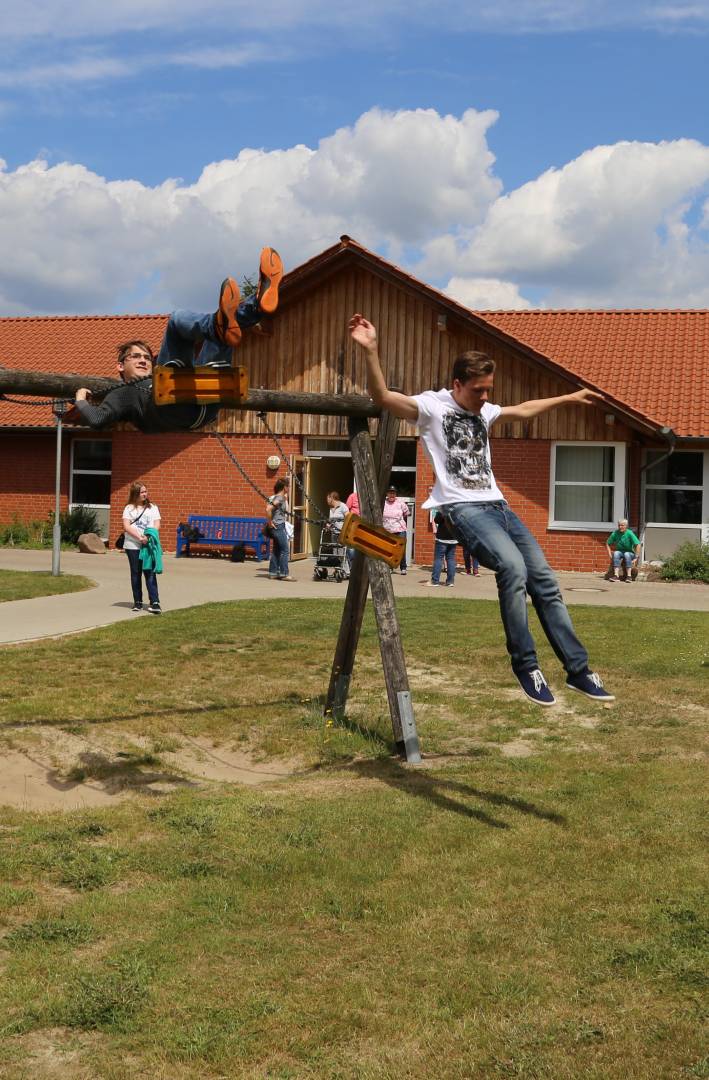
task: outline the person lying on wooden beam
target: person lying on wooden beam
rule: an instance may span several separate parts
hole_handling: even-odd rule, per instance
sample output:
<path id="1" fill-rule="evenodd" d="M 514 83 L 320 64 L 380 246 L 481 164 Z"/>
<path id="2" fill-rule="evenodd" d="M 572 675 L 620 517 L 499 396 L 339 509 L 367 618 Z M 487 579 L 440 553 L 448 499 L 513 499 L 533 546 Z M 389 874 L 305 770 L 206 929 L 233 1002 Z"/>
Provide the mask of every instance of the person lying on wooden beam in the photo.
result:
<path id="1" fill-rule="evenodd" d="M 93 429 L 102 429 L 120 421 L 129 421 L 144 433 L 197 430 L 216 418 L 220 405 L 179 404 L 162 406 L 154 405 L 152 393 L 152 364 L 184 368 L 195 367 L 195 345 L 201 345 L 196 362 L 201 366 L 216 368 L 232 368 L 232 351 L 240 342 L 242 330 L 256 325 L 265 314 L 272 315 L 278 306 L 278 291 L 283 272 L 282 260 L 274 248 L 266 247 L 261 252 L 258 285 L 254 295 L 241 303 L 237 282 L 229 276 L 222 284 L 217 312 L 210 314 L 201 314 L 185 310 L 175 311 L 169 318 L 158 356 L 154 358 L 150 346 L 142 340 L 130 341 L 118 346 L 118 371 L 123 384 L 109 391 L 98 405 L 90 404 L 90 390 L 83 388 L 76 390 L 75 405 L 82 421 Z"/>
<path id="2" fill-rule="evenodd" d="M 378 353 L 376 327 L 359 313 L 348 323 L 352 339 L 365 351 L 369 391 L 375 404 L 402 419 L 417 424 L 422 441 L 435 473 L 435 485 L 423 508 L 439 508 L 459 542 L 475 556 L 483 566 L 495 572 L 503 627 L 514 673 L 527 698 L 544 707 L 556 701 L 540 669 L 534 642 L 529 631 L 526 598 L 529 594 L 547 638 L 566 671 L 566 687 L 601 703 L 616 700 L 589 666 L 588 655 L 575 632 L 555 576 L 535 538 L 508 505 L 495 480 L 491 466 L 490 427 L 500 417 L 506 420 L 526 420 L 566 404 L 591 406 L 602 401 L 601 395 L 589 389 L 504 407 L 489 402 L 496 363 L 483 352 L 466 352 L 455 360 L 451 377 L 452 389 L 429 390 L 411 397 L 387 388 Z"/>

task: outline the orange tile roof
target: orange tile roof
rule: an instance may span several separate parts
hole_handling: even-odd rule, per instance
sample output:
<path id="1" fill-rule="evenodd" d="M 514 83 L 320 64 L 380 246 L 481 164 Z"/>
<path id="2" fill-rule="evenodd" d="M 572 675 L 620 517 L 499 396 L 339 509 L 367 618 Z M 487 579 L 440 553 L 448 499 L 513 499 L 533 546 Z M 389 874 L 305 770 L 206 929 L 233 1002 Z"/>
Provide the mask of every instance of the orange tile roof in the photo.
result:
<path id="1" fill-rule="evenodd" d="M 292 270 L 283 278 L 286 290 L 344 257 L 354 256 L 383 269 L 480 326 L 508 335 L 543 363 L 547 361 L 574 378 L 593 385 L 653 427 L 671 426 L 678 436 L 709 438 L 709 311 L 656 310 L 634 311 L 473 311 L 407 273 L 345 235 L 339 242 Z M 141 337 L 158 349 L 167 315 L 132 315 L 128 316 L 0 318 L 0 367 L 112 376 L 115 372 L 115 346 L 122 341 Z M 14 405 L 0 401 L 0 427 L 47 427 L 53 423 L 49 407 Z"/>
<path id="2" fill-rule="evenodd" d="M 155 349 L 159 348 L 167 315 L 129 315 L 125 316 L 0 318 L 0 366 L 14 369 L 116 377 L 116 345 L 131 339 L 143 339 Z M 0 399 L 0 427 L 53 427 L 53 417 L 49 406 L 21 405 L 5 402 Z M 22 398 L 27 396 L 8 394 Z"/>
<path id="3" fill-rule="evenodd" d="M 457 314 L 506 334 L 532 353 L 532 358 L 551 365 L 608 395 L 609 399 L 627 408 L 630 416 L 655 428 L 670 426 L 679 437 L 709 438 L 709 311 L 658 310 L 554 311 L 477 311 L 469 309 L 368 249 L 348 236 L 341 236 L 340 241 L 287 274 L 292 282 L 322 269 L 343 253 L 351 254 L 394 275 L 407 285 L 422 291 Z M 667 379 L 668 359 L 672 378 Z"/>
<path id="4" fill-rule="evenodd" d="M 709 310 L 623 310 L 533 311 L 478 311 L 481 318 L 565 368 L 570 374 L 589 381 L 654 421 L 658 426 L 667 425 L 679 436 L 709 438 Z"/>

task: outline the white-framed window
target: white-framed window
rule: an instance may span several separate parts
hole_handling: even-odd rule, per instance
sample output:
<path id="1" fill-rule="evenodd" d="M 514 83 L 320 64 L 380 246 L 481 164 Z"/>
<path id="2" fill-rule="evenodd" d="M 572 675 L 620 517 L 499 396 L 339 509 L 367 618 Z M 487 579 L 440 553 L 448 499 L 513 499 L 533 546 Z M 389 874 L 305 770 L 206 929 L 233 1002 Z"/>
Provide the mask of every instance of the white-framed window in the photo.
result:
<path id="1" fill-rule="evenodd" d="M 112 443 L 110 439 L 81 439 L 72 440 L 71 461 L 70 506 L 84 505 L 96 510 L 101 535 L 103 539 L 107 539 L 110 511 L 112 453 Z"/>
<path id="2" fill-rule="evenodd" d="M 667 528 L 700 525 L 709 519 L 709 452 L 699 451 L 676 451 L 667 458 L 664 450 L 647 450 L 646 457 L 647 468 L 644 475 L 644 519 L 647 525 L 661 525 Z M 651 463 L 656 460 L 660 462 L 655 466 Z"/>
<path id="3" fill-rule="evenodd" d="M 549 506 L 549 527 L 564 529 L 610 531 L 624 514 L 625 496 L 625 471 L 626 447 L 624 443 L 603 443 L 572 442 L 553 444 L 551 450 L 551 464 Z"/>

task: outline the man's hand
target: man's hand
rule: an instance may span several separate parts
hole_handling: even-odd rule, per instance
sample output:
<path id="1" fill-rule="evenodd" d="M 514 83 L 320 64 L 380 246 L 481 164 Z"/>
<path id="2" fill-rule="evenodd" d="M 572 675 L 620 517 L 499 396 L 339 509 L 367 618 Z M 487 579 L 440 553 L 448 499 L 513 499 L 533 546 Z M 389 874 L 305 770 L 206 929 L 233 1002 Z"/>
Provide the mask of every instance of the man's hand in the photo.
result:
<path id="1" fill-rule="evenodd" d="M 354 341 L 369 351 L 376 350 L 377 344 L 377 338 L 375 326 L 360 314 L 354 314 L 350 320 L 348 325 L 351 336 Z"/>
<path id="2" fill-rule="evenodd" d="M 91 392 L 86 388 L 78 388 L 75 394 L 75 401 L 85 401 L 91 396 Z"/>
<path id="3" fill-rule="evenodd" d="M 600 393 L 585 388 L 567 396 L 568 403 L 575 403 L 587 405 L 593 405 L 602 402 L 604 399 Z"/>

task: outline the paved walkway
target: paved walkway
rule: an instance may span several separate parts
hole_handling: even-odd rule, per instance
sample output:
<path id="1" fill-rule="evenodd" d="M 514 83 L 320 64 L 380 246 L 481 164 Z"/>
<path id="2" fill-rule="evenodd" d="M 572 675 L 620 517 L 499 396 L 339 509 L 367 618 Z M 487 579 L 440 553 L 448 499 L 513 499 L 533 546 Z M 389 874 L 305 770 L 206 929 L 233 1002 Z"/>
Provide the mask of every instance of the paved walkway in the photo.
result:
<path id="1" fill-rule="evenodd" d="M 96 587 L 85 592 L 0 603 L 0 643 L 20 642 L 66 634 L 137 618 L 155 618 L 147 614 L 133 615 L 128 565 L 124 554 L 114 551 L 95 556 L 63 551 L 61 558 L 62 573 L 81 574 L 95 581 Z M 291 564 L 294 582 L 270 581 L 267 577 L 267 564 L 250 560 L 242 564 L 233 564 L 226 559 L 206 558 L 176 559 L 168 554 L 159 587 L 164 612 L 214 601 L 281 598 L 331 598 L 342 603 L 347 583 L 313 581 L 313 561 L 309 559 Z M 566 603 L 709 612 L 709 586 L 653 582 L 609 583 L 598 574 L 562 573 L 558 574 Z M 497 599 L 494 575 L 484 570 L 478 578 L 458 573 L 454 588 L 425 589 L 420 586 L 430 574 L 414 566 L 406 576 L 393 575 L 395 595 L 421 597 L 432 603 L 446 603 L 453 597 L 468 599 Z M 51 571 L 51 551 L 21 551 L 0 548 L 0 569 Z"/>

